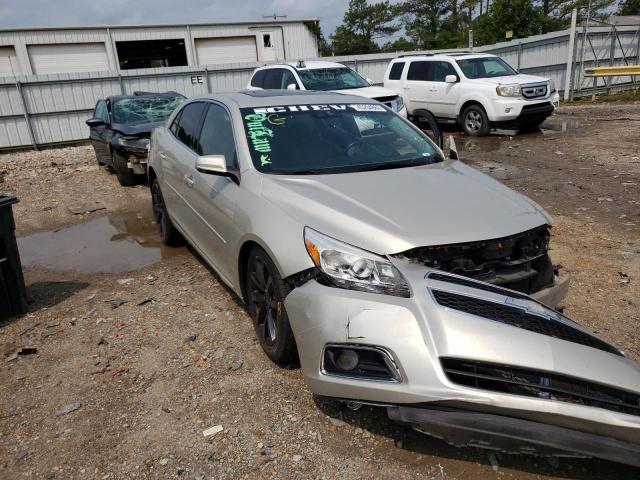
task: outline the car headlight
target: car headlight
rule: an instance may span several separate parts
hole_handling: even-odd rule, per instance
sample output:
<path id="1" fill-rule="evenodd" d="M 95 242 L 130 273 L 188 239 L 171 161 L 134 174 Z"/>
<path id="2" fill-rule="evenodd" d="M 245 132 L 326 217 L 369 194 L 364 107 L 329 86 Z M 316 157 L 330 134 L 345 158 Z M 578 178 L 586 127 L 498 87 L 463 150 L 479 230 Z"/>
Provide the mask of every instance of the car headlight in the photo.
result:
<path id="1" fill-rule="evenodd" d="M 512 97 L 517 97 L 521 96 L 521 88 L 519 84 L 509 84 L 505 85 L 499 85 L 496 87 L 496 91 L 499 96 Z"/>
<path id="2" fill-rule="evenodd" d="M 366 251 L 324 235 L 306 226 L 304 232 L 304 238 L 306 249 L 313 262 L 323 275 L 334 285 L 341 288 L 386 294 L 404 297 L 410 297 L 409 287 L 403 276 L 391 262 L 382 256 Z"/>
<path id="3" fill-rule="evenodd" d="M 397 112 L 401 111 L 404 106 L 403 96 L 398 95 L 395 100 L 392 101 L 393 111 Z"/>
<path id="4" fill-rule="evenodd" d="M 116 141 L 119 145 L 128 149 L 136 151 L 145 152 L 149 150 L 150 139 L 148 138 L 133 137 L 119 136 Z"/>
<path id="5" fill-rule="evenodd" d="M 549 79 L 549 89 L 550 93 L 552 93 L 556 92 L 556 87 L 555 82 L 553 79 Z"/>

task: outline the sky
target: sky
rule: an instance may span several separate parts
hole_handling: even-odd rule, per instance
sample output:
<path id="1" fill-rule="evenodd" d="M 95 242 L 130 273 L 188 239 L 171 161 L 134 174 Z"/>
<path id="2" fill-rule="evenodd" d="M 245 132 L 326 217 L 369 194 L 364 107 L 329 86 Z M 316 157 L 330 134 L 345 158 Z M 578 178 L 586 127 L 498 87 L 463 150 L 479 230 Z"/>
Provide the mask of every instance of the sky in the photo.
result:
<path id="1" fill-rule="evenodd" d="M 349 0 L 107 0 L 0 0 L 0 28 L 39 26 L 65 26 L 88 25 L 122 24 L 210 22 L 245 20 L 254 21 L 271 14 L 286 15 L 288 19 L 315 18 L 320 19 L 323 32 L 327 37 L 340 24 Z"/>

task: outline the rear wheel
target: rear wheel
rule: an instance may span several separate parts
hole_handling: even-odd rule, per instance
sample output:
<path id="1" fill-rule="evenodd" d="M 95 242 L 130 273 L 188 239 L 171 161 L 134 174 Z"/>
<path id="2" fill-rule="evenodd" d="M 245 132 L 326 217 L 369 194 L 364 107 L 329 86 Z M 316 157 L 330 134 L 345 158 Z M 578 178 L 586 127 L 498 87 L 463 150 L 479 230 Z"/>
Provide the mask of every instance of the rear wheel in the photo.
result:
<path id="1" fill-rule="evenodd" d="M 291 289 L 283 281 L 273 262 L 265 251 L 258 247 L 254 247 L 249 255 L 246 268 L 246 290 L 248 309 L 253 322 L 257 337 L 263 350 L 272 361 L 279 364 L 288 363 L 297 360 L 297 351 L 295 341 L 284 305 L 284 299 Z"/>
<path id="2" fill-rule="evenodd" d="M 134 186 L 136 182 L 135 175 L 132 169 L 129 168 L 127 163 L 128 163 L 126 158 L 117 152 L 113 152 L 112 157 L 112 164 L 119 182 L 121 186 Z"/>
<path id="3" fill-rule="evenodd" d="M 462 127 L 466 134 L 472 136 L 481 136 L 486 135 L 489 131 L 489 122 L 485 110 L 479 105 L 471 105 L 465 109 L 462 115 Z"/>
<path id="4" fill-rule="evenodd" d="M 184 244 L 184 239 L 180 233 L 173 224 L 168 214 L 160 188 L 159 182 L 157 178 L 154 178 L 151 186 L 152 202 L 154 217 L 159 229 L 162 242 L 166 245 L 171 246 L 179 246 Z"/>

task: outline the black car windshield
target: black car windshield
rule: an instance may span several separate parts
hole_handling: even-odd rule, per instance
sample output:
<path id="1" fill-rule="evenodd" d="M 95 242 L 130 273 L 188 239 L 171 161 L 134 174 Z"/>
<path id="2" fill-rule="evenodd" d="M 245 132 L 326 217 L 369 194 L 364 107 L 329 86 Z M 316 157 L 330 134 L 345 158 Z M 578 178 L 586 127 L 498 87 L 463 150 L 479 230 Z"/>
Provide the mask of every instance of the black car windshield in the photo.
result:
<path id="1" fill-rule="evenodd" d="M 180 96 L 171 97 L 167 96 L 158 97 L 150 96 L 140 96 L 142 97 L 125 98 L 117 100 L 112 107 L 114 123 L 133 125 L 157 122 L 162 122 L 172 113 L 174 109 L 184 101 L 186 97 Z"/>
<path id="2" fill-rule="evenodd" d="M 370 85 L 367 81 L 354 71 L 345 67 L 339 67 L 337 68 L 319 68 L 302 70 L 298 70 L 297 72 L 305 88 L 309 90 L 326 91 L 369 87 Z"/>
<path id="3" fill-rule="evenodd" d="M 497 57 L 483 57 L 485 58 L 459 59 L 456 61 L 466 77 L 470 79 L 486 78 L 508 76 L 517 75 L 518 72 L 515 70 L 503 60 Z"/>
<path id="4" fill-rule="evenodd" d="M 276 174 L 318 174 L 351 172 L 423 165 L 443 161 L 440 152 L 428 137 L 392 112 L 377 104 L 303 104 L 241 109 L 247 140 L 254 165 L 261 172 Z"/>

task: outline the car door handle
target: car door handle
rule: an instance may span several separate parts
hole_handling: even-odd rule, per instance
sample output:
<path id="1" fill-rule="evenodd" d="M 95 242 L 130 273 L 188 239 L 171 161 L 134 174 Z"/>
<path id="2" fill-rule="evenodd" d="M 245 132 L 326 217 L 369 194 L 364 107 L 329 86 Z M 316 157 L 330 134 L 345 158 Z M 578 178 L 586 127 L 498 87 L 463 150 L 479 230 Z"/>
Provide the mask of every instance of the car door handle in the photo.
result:
<path id="1" fill-rule="evenodd" d="M 193 187 L 195 183 L 195 181 L 192 177 L 185 174 L 184 177 L 184 182 L 188 185 L 186 186 Z"/>
<path id="2" fill-rule="evenodd" d="M 404 86 L 403 89 L 408 90 L 410 90 L 410 87 L 408 86 Z"/>
<path id="3" fill-rule="evenodd" d="M 163 159 L 167 159 L 166 153 L 165 155 L 163 152 L 158 152 L 159 157 Z"/>

